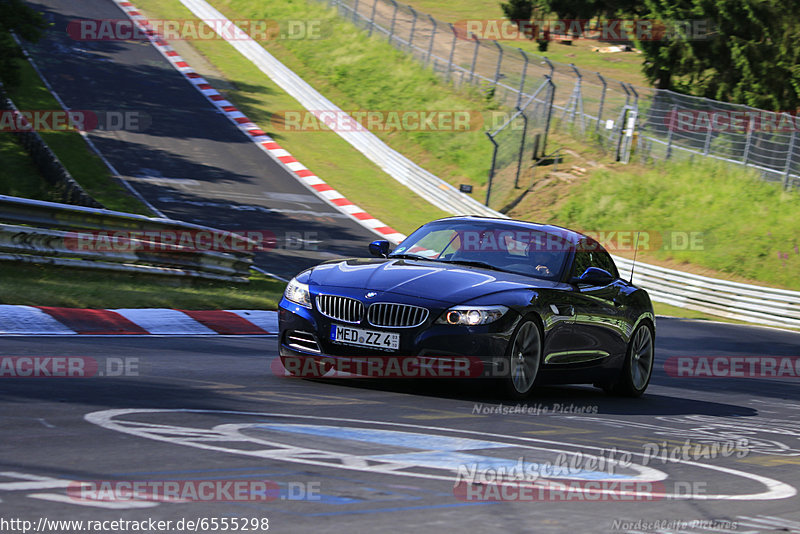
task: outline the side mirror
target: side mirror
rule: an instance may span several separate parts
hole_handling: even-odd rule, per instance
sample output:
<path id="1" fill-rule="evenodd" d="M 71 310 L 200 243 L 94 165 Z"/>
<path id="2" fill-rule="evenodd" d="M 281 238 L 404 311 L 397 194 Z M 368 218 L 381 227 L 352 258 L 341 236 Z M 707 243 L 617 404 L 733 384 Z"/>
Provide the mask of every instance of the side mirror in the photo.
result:
<path id="1" fill-rule="evenodd" d="M 579 277 L 573 278 L 571 282 L 575 284 L 585 284 L 593 286 L 606 286 L 614 281 L 614 277 L 606 270 L 595 267 L 590 267 Z"/>
<path id="2" fill-rule="evenodd" d="M 369 250 L 372 256 L 385 258 L 388 256 L 390 244 L 389 241 L 383 240 L 378 240 L 369 244 Z"/>

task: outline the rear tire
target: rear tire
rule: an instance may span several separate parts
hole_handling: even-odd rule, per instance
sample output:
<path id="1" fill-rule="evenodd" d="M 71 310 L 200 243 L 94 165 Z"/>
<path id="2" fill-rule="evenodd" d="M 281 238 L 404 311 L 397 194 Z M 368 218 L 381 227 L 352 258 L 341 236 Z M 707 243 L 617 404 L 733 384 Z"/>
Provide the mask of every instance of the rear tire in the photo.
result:
<path id="1" fill-rule="evenodd" d="M 612 385 L 602 386 L 605 391 L 614 395 L 629 397 L 640 397 L 646 389 L 652 376 L 652 372 L 654 364 L 654 338 L 653 329 L 649 322 L 642 322 L 635 330 L 628 345 L 626 356 L 618 381 Z"/>

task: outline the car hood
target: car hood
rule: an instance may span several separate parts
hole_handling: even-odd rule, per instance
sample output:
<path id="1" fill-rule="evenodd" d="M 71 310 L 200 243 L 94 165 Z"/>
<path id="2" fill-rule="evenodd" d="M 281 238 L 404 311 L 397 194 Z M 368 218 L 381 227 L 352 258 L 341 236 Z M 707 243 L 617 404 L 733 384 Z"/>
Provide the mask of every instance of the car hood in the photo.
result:
<path id="1" fill-rule="evenodd" d="M 353 288 L 379 292 L 386 292 L 455 304 L 490 294 L 512 290 L 527 289 L 556 288 L 562 284 L 530 277 L 475 267 L 415 260 L 394 259 L 360 259 L 326 263 L 313 268 L 308 274 L 308 282 L 314 292 L 329 287 Z"/>

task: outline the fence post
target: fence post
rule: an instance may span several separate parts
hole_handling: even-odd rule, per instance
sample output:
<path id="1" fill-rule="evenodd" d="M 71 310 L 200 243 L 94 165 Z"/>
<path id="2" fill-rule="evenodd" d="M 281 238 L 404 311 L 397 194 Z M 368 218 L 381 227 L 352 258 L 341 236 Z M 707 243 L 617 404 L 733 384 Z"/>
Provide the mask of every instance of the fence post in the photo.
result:
<path id="1" fill-rule="evenodd" d="M 394 32 L 395 25 L 396 21 L 396 18 L 398 7 L 396 0 L 390 0 L 394 7 L 389 34 L 388 37 L 388 41 L 391 45 Z"/>
<path id="2" fill-rule="evenodd" d="M 670 159 L 672 151 L 672 142 L 673 134 L 675 127 L 675 122 L 677 118 L 677 104 L 673 105 L 668 125 L 667 146 L 665 159 Z"/>
<path id="3" fill-rule="evenodd" d="M 517 108 L 519 108 L 524 91 L 524 87 L 526 79 L 526 75 L 529 61 L 527 54 L 520 48 L 518 49 L 522 56 L 524 61 L 524 64 L 522 72 L 521 79 L 518 91 L 518 95 L 516 105 Z"/>
<path id="4" fill-rule="evenodd" d="M 372 7 L 370 19 L 370 23 L 369 27 L 368 36 L 372 37 L 371 36 L 373 32 L 375 24 L 376 8 L 379 0 L 374 0 Z"/>
<path id="5" fill-rule="evenodd" d="M 709 125 L 708 131 L 706 137 L 704 141 L 703 155 L 707 156 L 709 154 L 711 138 L 713 132 L 713 128 Z M 749 131 L 748 133 L 748 138 L 749 136 Z M 746 149 L 747 151 L 747 146 Z"/>
<path id="6" fill-rule="evenodd" d="M 474 76 L 479 48 L 480 44 L 479 40 L 475 34 L 472 34 L 472 38 L 474 39 L 475 43 L 475 47 L 474 51 L 470 70 L 470 74 L 469 83 L 472 84 Z"/>
<path id="7" fill-rule="evenodd" d="M 429 64 L 431 56 L 437 29 L 437 21 L 430 15 L 427 15 L 433 26 L 426 56 L 425 64 L 426 66 Z"/>
<path id="8" fill-rule="evenodd" d="M 521 170 L 523 159 L 525 142 L 526 140 L 528 123 L 528 119 L 524 111 L 517 106 L 516 110 L 520 113 L 523 120 L 523 131 L 521 139 L 519 154 L 518 159 L 518 165 L 516 173 L 514 185 L 515 189 L 519 188 L 518 182 Z"/>
<path id="9" fill-rule="evenodd" d="M 485 205 L 489 206 L 490 197 L 496 162 L 498 149 L 499 147 L 498 143 L 495 141 L 490 132 L 485 132 L 490 141 L 493 145 L 493 152 L 491 165 L 488 178 L 487 192 L 486 196 Z"/>
<path id="10" fill-rule="evenodd" d="M 549 77 L 552 80 L 554 73 L 554 66 L 550 60 L 546 57 L 543 57 L 543 62 L 547 64 L 550 70 Z"/>
<path id="11" fill-rule="evenodd" d="M 359 0 L 354 0 L 353 15 L 353 21 L 355 25 L 357 23 L 358 13 Z"/>
<path id="12" fill-rule="evenodd" d="M 554 100 L 554 95 L 556 87 L 552 80 L 551 76 L 545 75 L 548 86 L 548 95 L 547 116 L 546 118 L 541 153 L 546 155 L 546 150 L 547 142 L 551 120 Z"/>
<path id="13" fill-rule="evenodd" d="M 412 6 L 408 6 L 411 12 L 413 17 L 410 31 L 409 42 L 409 49 L 413 48 L 413 44 L 416 25 L 418 15 L 416 11 Z"/>
<path id="14" fill-rule="evenodd" d="M 743 164 L 746 168 L 748 165 L 747 161 L 749 156 L 753 127 L 753 118 L 752 114 L 750 114 L 746 136 L 744 153 L 743 156 Z"/>
<path id="15" fill-rule="evenodd" d="M 790 180 L 789 179 L 791 167 L 792 159 L 796 137 L 796 129 L 793 128 L 791 134 L 785 165 L 783 184 L 784 189 L 789 189 Z"/>
<path id="16" fill-rule="evenodd" d="M 500 73 L 503 57 L 503 48 L 498 41 L 493 41 L 498 50 L 498 61 L 496 66 L 496 70 L 494 80 L 494 86 L 496 86 L 498 82 L 500 77 Z"/>
<path id="17" fill-rule="evenodd" d="M 607 88 L 607 83 L 603 76 L 597 71 L 596 74 L 603 86 L 600 99 L 598 111 L 598 117 L 596 125 L 596 132 L 598 132 L 602 119 Z"/>
<path id="18" fill-rule="evenodd" d="M 450 81 L 451 77 L 452 67 L 457 38 L 457 33 L 452 23 L 449 23 L 449 26 L 453 34 L 453 40 L 451 46 L 451 50 L 449 56 L 447 72 L 446 80 Z"/>
<path id="19" fill-rule="evenodd" d="M 577 78 L 575 93 L 576 101 L 572 111 L 572 123 L 574 123 L 576 113 L 580 113 L 581 123 L 581 131 L 582 135 L 585 135 L 585 119 L 582 96 L 582 75 L 577 67 L 572 62 L 570 66 L 574 72 Z M 578 107 L 581 110 L 578 112 Z"/>

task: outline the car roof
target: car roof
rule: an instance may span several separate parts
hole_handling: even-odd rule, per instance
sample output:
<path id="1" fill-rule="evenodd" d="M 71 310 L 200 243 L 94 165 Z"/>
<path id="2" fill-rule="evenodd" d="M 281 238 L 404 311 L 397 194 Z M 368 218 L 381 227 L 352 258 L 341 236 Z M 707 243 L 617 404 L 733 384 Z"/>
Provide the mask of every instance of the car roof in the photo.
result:
<path id="1" fill-rule="evenodd" d="M 435 220 L 430 222 L 449 221 L 458 221 L 477 222 L 488 221 L 507 224 L 507 225 L 514 226 L 528 230 L 534 230 L 558 235 L 566 241 L 575 244 L 579 243 L 582 239 L 591 239 L 591 238 L 579 232 L 555 225 L 535 223 L 527 221 L 495 217 L 481 216 L 471 216 L 454 216 Z"/>

